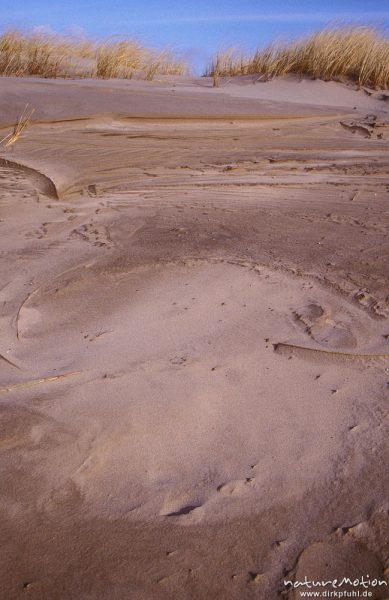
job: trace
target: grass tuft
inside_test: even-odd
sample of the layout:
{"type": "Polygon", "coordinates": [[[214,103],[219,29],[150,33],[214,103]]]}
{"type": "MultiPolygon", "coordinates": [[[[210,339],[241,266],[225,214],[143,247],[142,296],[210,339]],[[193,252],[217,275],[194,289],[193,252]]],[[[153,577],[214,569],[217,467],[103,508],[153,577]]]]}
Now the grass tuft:
{"type": "Polygon", "coordinates": [[[68,77],[94,77],[106,79],[113,78],[138,78],[151,80],[157,75],[182,75],[188,73],[188,66],[186,62],[175,57],[168,51],[158,52],[144,47],[135,41],[127,40],[96,42],[85,39],[78,39],[40,32],[34,33],[11,30],[0,35],[0,75],[9,76],[34,76],[47,78],[68,77]]]}
{"type": "Polygon", "coordinates": [[[36,109],[29,109],[28,103],[17,121],[12,132],[6,136],[0,141],[0,145],[4,145],[6,147],[13,145],[22,135],[24,130],[26,129],[35,110],[36,109]]]}
{"type": "Polygon", "coordinates": [[[350,81],[362,86],[368,86],[378,89],[387,89],[389,85],[389,38],[374,28],[361,27],[343,27],[327,28],[299,41],[283,44],[271,44],[262,50],[258,50],[250,56],[231,50],[217,54],[205,74],[217,79],[223,76],[250,75],[258,74],[268,79],[293,73],[325,80],[350,81]]]}

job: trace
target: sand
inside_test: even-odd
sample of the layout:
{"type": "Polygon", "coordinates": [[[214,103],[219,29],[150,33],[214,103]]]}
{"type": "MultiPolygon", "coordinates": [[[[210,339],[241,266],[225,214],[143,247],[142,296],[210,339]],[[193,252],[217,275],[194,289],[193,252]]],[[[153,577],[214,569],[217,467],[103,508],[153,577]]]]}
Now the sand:
{"type": "MultiPolygon", "coordinates": [[[[33,122],[16,144],[0,151],[1,346],[0,359],[1,598],[44,600],[301,598],[284,581],[370,576],[384,579],[389,567],[387,406],[389,378],[388,202],[389,198],[389,106],[385,95],[338,84],[289,78],[263,83],[244,77],[213,89],[208,79],[164,79],[153,82],[48,81],[2,77],[0,91],[1,137],[5,136],[27,102],[35,109],[33,122]]],[[[383,584],[370,597],[388,598],[383,584]]]]}

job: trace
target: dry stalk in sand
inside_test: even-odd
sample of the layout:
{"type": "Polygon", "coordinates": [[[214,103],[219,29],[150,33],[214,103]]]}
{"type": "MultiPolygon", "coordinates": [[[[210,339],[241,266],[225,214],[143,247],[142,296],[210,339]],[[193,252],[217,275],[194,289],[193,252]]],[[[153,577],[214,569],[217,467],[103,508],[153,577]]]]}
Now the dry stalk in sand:
{"type": "Polygon", "coordinates": [[[4,355],[0,354],[0,359],[14,367],[18,369],[20,369],[20,367],[6,357],[4,355]]]}
{"type": "Polygon", "coordinates": [[[354,353],[329,349],[319,348],[314,348],[291,343],[286,343],[281,342],[273,344],[275,352],[295,350],[299,352],[305,352],[335,357],[343,357],[351,359],[363,359],[367,360],[384,359],[389,359],[389,353],[379,353],[375,354],[367,353],[354,353]]]}
{"type": "Polygon", "coordinates": [[[70,372],[59,375],[42,378],[11,384],[0,388],[0,393],[7,392],[17,389],[27,388],[38,385],[58,381],[68,377],[77,375],[82,373],[80,370],[75,372],[70,372]]]}
{"type": "Polygon", "coordinates": [[[36,109],[29,109],[29,105],[27,104],[14,127],[13,131],[1,140],[0,144],[4,144],[4,148],[12,145],[21,137],[23,132],[27,127],[33,114],[36,109]]]}
{"type": "Polygon", "coordinates": [[[213,77],[213,87],[219,87],[219,74],[220,70],[219,57],[217,56],[214,66],[212,75],[213,77]]]}

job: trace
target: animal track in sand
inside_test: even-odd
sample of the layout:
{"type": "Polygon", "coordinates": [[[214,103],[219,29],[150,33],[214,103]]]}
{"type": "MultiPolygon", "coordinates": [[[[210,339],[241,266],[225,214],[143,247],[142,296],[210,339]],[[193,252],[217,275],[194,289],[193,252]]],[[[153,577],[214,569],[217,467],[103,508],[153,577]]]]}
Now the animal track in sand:
{"type": "Polygon", "coordinates": [[[78,236],[87,242],[91,243],[96,246],[107,247],[111,246],[112,244],[110,237],[109,232],[107,227],[103,225],[95,223],[89,223],[80,226],[71,233],[72,236],[78,236]]]}
{"type": "Polygon", "coordinates": [[[179,366],[185,366],[187,362],[187,357],[183,356],[178,356],[173,358],[169,361],[172,365],[179,366]]]}
{"type": "Polygon", "coordinates": [[[87,188],[88,194],[89,196],[94,197],[101,195],[98,190],[98,187],[94,184],[90,184],[87,188]]]}
{"type": "Polygon", "coordinates": [[[57,222],[45,222],[37,229],[24,235],[26,239],[34,239],[32,238],[40,239],[44,239],[56,236],[58,234],[60,234],[67,228],[66,221],[61,221],[57,222]]]}

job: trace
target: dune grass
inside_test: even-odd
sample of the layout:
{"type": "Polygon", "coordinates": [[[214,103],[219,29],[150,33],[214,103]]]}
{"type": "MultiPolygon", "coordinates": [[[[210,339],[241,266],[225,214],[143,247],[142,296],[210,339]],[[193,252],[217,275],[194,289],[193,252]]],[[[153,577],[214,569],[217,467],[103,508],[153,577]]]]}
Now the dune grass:
{"type": "Polygon", "coordinates": [[[213,77],[214,85],[218,85],[219,78],[225,76],[248,75],[261,75],[267,79],[292,73],[327,80],[350,81],[362,86],[368,86],[378,89],[387,89],[389,85],[389,37],[372,27],[338,27],[325,29],[303,39],[285,44],[279,43],[272,44],[248,56],[233,50],[217,53],[205,74],[213,77]]]}
{"type": "Polygon", "coordinates": [[[35,76],[47,78],[70,77],[127,78],[153,79],[157,75],[181,75],[187,73],[188,65],[168,51],[159,52],[144,47],[140,44],[131,40],[115,40],[100,42],[84,39],[79,39],[39,32],[35,33],[10,30],[0,36],[0,75],[9,76],[35,76]]]}
{"type": "Polygon", "coordinates": [[[76,43],[72,44],[70,40],[46,34],[36,33],[25,33],[10,30],[0,36],[0,74],[10,76],[23,76],[27,75],[50,78],[55,78],[60,76],[71,68],[73,58],[77,58],[81,52],[76,43]]]}
{"type": "Polygon", "coordinates": [[[13,145],[16,141],[22,137],[23,132],[28,126],[35,109],[30,109],[28,103],[14,126],[13,131],[3,138],[0,142],[0,146],[2,145],[6,147],[13,145]]]}
{"type": "Polygon", "coordinates": [[[99,78],[131,78],[140,76],[145,79],[152,80],[156,74],[178,75],[182,75],[186,73],[188,69],[184,62],[174,58],[172,54],[167,51],[157,52],[143,47],[137,42],[123,40],[125,41],[112,41],[96,46],[96,76],[99,78]]]}

